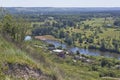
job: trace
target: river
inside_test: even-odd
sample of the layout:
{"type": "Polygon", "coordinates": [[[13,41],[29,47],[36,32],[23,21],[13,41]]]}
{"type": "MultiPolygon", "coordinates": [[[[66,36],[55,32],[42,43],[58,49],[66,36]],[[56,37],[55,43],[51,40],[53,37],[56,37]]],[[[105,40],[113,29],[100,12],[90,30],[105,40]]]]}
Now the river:
{"type": "Polygon", "coordinates": [[[102,56],[111,58],[115,58],[120,60],[120,54],[108,52],[107,51],[105,52],[99,50],[91,49],[85,49],[77,47],[68,47],[66,44],[62,43],[62,44],[58,41],[49,40],[45,40],[45,42],[48,42],[46,43],[55,45],[56,48],[60,46],[62,46],[63,49],[67,49],[69,51],[73,51],[71,52],[76,53],[76,51],[79,51],[81,55],[82,54],[94,56],[102,56]]]}

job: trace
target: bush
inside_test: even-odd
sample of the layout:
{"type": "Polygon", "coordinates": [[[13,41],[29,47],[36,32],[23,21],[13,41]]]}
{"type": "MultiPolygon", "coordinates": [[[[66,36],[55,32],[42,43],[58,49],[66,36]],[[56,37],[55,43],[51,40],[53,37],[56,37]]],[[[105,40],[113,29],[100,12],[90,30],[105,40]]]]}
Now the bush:
{"type": "Polygon", "coordinates": [[[111,61],[111,60],[104,58],[102,59],[101,60],[101,67],[108,67],[109,68],[114,65],[111,61]]]}
{"type": "Polygon", "coordinates": [[[113,71],[104,71],[106,72],[102,72],[98,75],[101,77],[117,77],[117,74],[113,71]]]}
{"type": "Polygon", "coordinates": [[[95,65],[91,66],[91,69],[89,70],[94,71],[98,71],[99,70],[99,66],[96,66],[95,65]]]}

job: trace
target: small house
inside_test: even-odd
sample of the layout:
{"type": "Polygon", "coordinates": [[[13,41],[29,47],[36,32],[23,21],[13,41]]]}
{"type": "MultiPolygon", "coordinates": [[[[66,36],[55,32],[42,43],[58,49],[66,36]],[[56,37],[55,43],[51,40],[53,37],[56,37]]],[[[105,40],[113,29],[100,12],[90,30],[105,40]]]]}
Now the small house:
{"type": "Polygon", "coordinates": [[[58,53],[64,52],[62,51],[64,50],[56,49],[54,50],[53,51],[53,52],[58,53]]]}
{"type": "Polygon", "coordinates": [[[58,55],[56,56],[62,57],[60,58],[65,58],[65,52],[64,51],[59,49],[56,49],[52,51],[58,55]]]}

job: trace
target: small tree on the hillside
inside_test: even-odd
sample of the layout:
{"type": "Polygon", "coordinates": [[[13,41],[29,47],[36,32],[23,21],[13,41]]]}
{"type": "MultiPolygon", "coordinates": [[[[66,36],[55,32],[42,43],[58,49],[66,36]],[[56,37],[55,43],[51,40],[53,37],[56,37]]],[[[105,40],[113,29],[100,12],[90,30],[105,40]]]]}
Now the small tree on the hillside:
{"type": "Polygon", "coordinates": [[[11,34],[12,30],[11,30],[13,25],[11,24],[13,24],[13,20],[11,15],[6,15],[3,20],[2,22],[3,22],[2,32],[5,34],[7,34],[11,36],[11,34]]]}
{"type": "Polygon", "coordinates": [[[7,35],[14,41],[20,42],[23,41],[25,36],[28,29],[29,23],[27,22],[23,19],[17,19],[17,20],[10,15],[6,15],[2,21],[3,23],[2,29],[1,27],[2,34],[7,35]]]}

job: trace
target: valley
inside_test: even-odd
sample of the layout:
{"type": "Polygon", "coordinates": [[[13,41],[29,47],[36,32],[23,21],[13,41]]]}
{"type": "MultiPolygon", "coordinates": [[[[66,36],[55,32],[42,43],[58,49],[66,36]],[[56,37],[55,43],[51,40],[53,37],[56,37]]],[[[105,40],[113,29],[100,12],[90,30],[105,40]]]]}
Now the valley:
{"type": "Polygon", "coordinates": [[[120,16],[120,9],[118,8],[80,8],[23,8],[6,8],[5,6],[4,11],[0,10],[0,67],[0,80],[119,80],[120,78],[120,16]]]}

